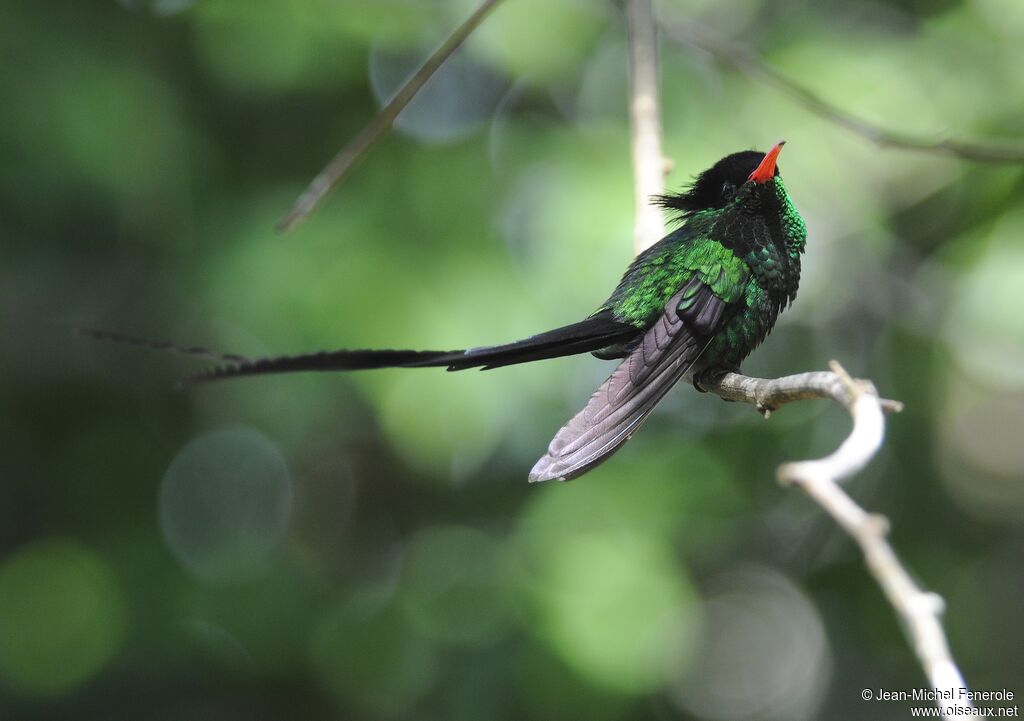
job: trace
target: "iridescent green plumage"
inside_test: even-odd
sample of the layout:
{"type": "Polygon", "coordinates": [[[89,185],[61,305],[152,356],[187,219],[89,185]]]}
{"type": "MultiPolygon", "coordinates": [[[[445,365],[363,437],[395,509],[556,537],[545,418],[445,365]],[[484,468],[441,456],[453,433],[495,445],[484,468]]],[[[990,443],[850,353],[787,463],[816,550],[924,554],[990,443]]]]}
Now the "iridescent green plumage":
{"type": "MultiPolygon", "coordinates": [[[[647,329],[672,296],[697,278],[701,284],[692,284],[678,303],[678,310],[685,311],[699,296],[702,285],[730,309],[702,356],[702,365],[728,367],[737,366],[768,334],[784,304],[793,301],[799,281],[800,257],[805,245],[806,226],[791,200],[780,177],[776,177],[762,190],[752,184],[745,190],[741,189],[724,207],[698,211],[688,215],[683,226],[671,233],[635,260],[614,292],[597,312],[610,311],[616,319],[647,329]],[[772,205],[772,216],[744,211],[751,205],[772,205]]],[[[604,357],[611,355],[616,348],[599,352],[604,357]]]]}
{"type": "Polygon", "coordinates": [[[606,315],[619,322],[631,324],[641,331],[634,337],[608,345],[594,352],[600,358],[625,357],[624,361],[591,398],[589,404],[561,429],[530,474],[531,480],[571,479],[604,460],[631,436],[667,391],[688,372],[697,382],[706,375],[737,366],[768,335],[782,309],[796,297],[806,229],[774,167],[781,144],[766,155],[751,152],[730,155],[700,176],[689,192],[660,199],[663,205],[681,211],[683,225],[636,258],[613,293],[591,318],[606,315]]]}
{"type": "Polygon", "coordinates": [[[685,227],[671,234],[636,259],[613,294],[600,310],[611,310],[616,318],[643,327],[649,324],[650,319],[664,310],[666,302],[696,274],[719,297],[728,302],[735,302],[742,294],[750,270],[745,262],[711,235],[716,214],[707,212],[691,218],[685,227]]]}
{"type": "Polygon", "coordinates": [[[688,191],[658,199],[663,206],[678,212],[682,225],[635,259],[608,300],[584,320],[504,345],[448,351],[416,350],[341,350],[253,359],[109,333],[88,332],[95,337],[216,358],[228,363],[191,379],[204,381],[288,372],[353,370],[392,367],[492,368],[588,352],[602,358],[624,359],[593,395],[584,408],[559,431],[530,474],[531,481],[574,478],[606,459],[627,441],[666,393],[688,373],[697,383],[708,374],[735,367],[768,335],[782,309],[796,297],[806,230],[774,166],[782,143],[765,154],[749,151],[728,156],[700,175],[688,191]]]}

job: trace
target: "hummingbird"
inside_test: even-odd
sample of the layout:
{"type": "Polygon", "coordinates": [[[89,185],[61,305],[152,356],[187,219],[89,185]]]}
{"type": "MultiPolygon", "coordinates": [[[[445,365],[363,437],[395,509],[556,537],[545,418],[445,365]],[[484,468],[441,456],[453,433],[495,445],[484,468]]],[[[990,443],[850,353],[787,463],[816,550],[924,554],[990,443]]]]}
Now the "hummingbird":
{"type": "Polygon", "coordinates": [[[528,476],[531,482],[574,479],[608,459],[635,433],[660,400],[680,380],[689,375],[695,389],[726,372],[739,370],[739,364],[768,336],[781,312],[796,299],[807,229],[784,185],[776,162],[785,140],[766,152],[743,151],[724,156],[679,193],[658,196],[652,200],[674,214],[677,227],[634,259],[609,297],[585,319],[508,344],[462,350],[339,350],[252,359],[100,331],[84,331],[94,337],[217,358],[226,363],[187,379],[186,383],[301,371],[349,371],[383,368],[445,367],[450,371],[478,368],[483,370],[588,352],[603,360],[621,361],[583,408],[559,430],[528,476]]]}

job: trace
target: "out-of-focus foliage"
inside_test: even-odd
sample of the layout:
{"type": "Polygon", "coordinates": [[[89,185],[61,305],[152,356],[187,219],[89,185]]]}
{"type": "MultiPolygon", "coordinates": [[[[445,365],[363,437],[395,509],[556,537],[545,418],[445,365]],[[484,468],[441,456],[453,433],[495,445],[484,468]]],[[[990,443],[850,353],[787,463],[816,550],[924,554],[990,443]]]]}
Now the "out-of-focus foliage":
{"type": "MultiPolygon", "coordinates": [[[[611,369],[588,356],[484,373],[404,370],[243,380],[176,393],[172,384],[201,362],[73,339],[70,324],[94,325],[253,355],[337,347],[462,347],[509,340],[581,318],[607,295],[630,259],[631,225],[623,19],[614,2],[506,0],[325,205],[290,238],[272,227],[316,169],[366,122],[434,43],[471,10],[471,0],[99,0],[0,0],[0,185],[0,324],[0,719],[670,719],[902,719],[906,705],[861,702],[860,689],[924,685],[895,620],[850,543],[806,500],[772,482],[776,463],[829,451],[848,428],[841,412],[824,404],[795,404],[764,423],[751,409],[678,388],[625,450],[585,478],[564,486],[528,487],[524,477],[551,437],[611,369]]],[[[665,142],[675,188],[727,152],[789,140],[780,164],[810,231],[800,299],[744,370],[769,375],[820,368],[833,356],[905,404],[876,463],[849,486],[859,500],[893,519],[895,542],[917,576],[947,599],[946,627],[965,674],[976,689],[1023,688],[1024,390],[1024,170],[880,149],[801,110],[785,98],[667,40],[662,44],[665,142]]],[[[867,118],[913,133],[999,139],[1024,137],[1024,4],[1013,0],[773,2],[663,0],[661,11],[686,14],[742,41],[818,94],[867,118]]]]}

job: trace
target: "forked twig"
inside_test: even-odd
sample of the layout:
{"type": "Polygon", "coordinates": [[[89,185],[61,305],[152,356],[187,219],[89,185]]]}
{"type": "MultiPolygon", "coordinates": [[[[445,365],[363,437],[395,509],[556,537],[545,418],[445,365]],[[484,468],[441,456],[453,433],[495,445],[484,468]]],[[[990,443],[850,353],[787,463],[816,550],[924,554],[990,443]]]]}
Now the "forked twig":
{"type": "Polygon", "coordinates": [[[727,399],[750,403],[765,414],[788,402],[816,398],[829,399],[844,407],[854,421],[851,433],[835,452],[822,459],[786,463],[778,468],[779,481],[799,488],[828,513],[859,546],[864,555],[867,567],[900,619],[931,688],[952,693],[953,698],[937,703],[943,715],[961,716],[953,709],[970,709],[970,701],[961,698],[960,690],[967,686],[952,656],[940,619],[944,604],[939,596],[921,589],[903,566],[887,539],[889,524],[885,517],[865,511],[840,486],[838,482],[862,470],[882,446],[885,428],[884,411],[900,411],[902,403],[881,400],[871,382],[851,378],[837,362],[832,361],[832,372],[812,372],[775,379],[760,379],[730,373],[713,382],[701,382],[705,389],[727,399]]]}
{"type": "MultiPolygon", "coordinates": [[[[884,413],[902,411],[902,403],[881,399],[871,382],[853,379],[836,361],[831,362],[832,372],[811,372],[775,379],[763,379],[728,373],[712,381],[701,380],[703,388],[725,399],[750,403],[766,418],[782,404],[809,399],[830,399],[842,405],[853,418],[853,430],[837,450],[825,458],[784,464],[776,471],[780,482],[797,486],[828,513],[861,548],[867,566],[903,624],[912,647],[932,688],[952,694],[948,704],[936,703],[944,716],[952,717],[972,706],[959,692],[967,686],[953,658],[940,621],[943,605],[941,598],[918,587],[887,541],[889,523],[883,516],[866,512],[842,489],[838,482],[860,471],[875,456],[883,443],[885,428],[884,413]]],[[[647,168],[637,160],[642,151],[650,163],[655,147],[660,165],[660,124],[636,122],[634,106],[657,109],[658,84],[641,85],[634,77],[646,54],[635,46],[647,42],[647,53],[653,56],[654,33],[642,36],[636,31],[651,5],[645,0],[627,1],[630,25],[631,91],[631,114],[634,145],[634,182],[638,198],[646,199],[647,168]],[[656,135],[638,142],[638,134],[656,135]],[[638,96],[640,88],[654,99],[638,96]]],[[[842,119],[845,125],[864,134],[869,127],[876,142],[927,149],[904,138],[895,138],[851,118],[822,102],[744,50],[702,37],[697,42],[691,25],[686,40],[730,61],[750,74],[761,76],[795,95],[818,112],[842,119]]],[[[948,152],[965,150],[960,144],[941,146],[948,152]]],[[[637,250],[641,250],[640,217],[638,213],[637,250]]]]}

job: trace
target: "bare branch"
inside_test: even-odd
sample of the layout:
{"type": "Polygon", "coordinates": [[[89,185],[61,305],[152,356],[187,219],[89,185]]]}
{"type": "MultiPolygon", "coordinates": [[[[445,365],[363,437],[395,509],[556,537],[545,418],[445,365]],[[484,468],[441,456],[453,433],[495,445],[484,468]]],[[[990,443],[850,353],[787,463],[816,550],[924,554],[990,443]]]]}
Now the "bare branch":
{"type": "Polygon", "coordinates": [[[652,196],[663,194],[664,188],[665,162],[662,153],[657,48],[657,29],[650,0],[626,0],[625,6],[627,21],[630,89],[629,106],[635,197],[634,251],[638,254],[661,239],[665,232],[662,211],[651,203],[652,196]]]}
{"type": "Polygon", "coordinates": [[[780,482],[800,488],[829,514],[862,550],[867,566],[903,624],[911,645],[932,688],[953,693],[953,698],[938,704],[944,715],[949,707],[970,708],[970,702],[960,699],[959,692],[966,684],[953,658],[940,621],[943,605],[941,598],[918,587],[887,541],[888,521],[882,516],[864,511],[837,483],[859,471],[874,457],[883,442],[885,429],[884,410],[898,411],[903,407],[897,402],[881,400],[871,382],[851,378],[837,362],[832,361],[833,372],[812,372],[775,379],[761,379],[730,373],[713,382],[702,382],[702,387],[726,399],[751,403],[766,416],[781,405],[799,400],[819,398],[830,399],[843,406],[853,418],[853,430],[836,451],[822,459],[786,463],[776,471],[780,482]]]}
{"type": "Polygon", "coordinates": [[[891,130],[858,117],[830,103],[768,64],[755,54],[693,22],[675,20],[663,23],[666,31],[678,41],[693,46],[738,69],[746,75],[778,90],[814,114],[880,146],[914,151],[944,154],[972,161],[998,163],[1024,163],[1024,145],[1004,146],[975,143],[951,138],[929,139],[898,131],[891,130]]]}
{"type": "MultiPolygon", "coordinates": [[[[824,459],[787,463],[777,470],[781,482],[799,486],[847,532],[861,548],[868,568],[902,622],[915,653],[933,689],[952,691],[955,700],[945,706],[971,707],[969,702],[960,700],[959,689],[967,687],[950,651],[940,620],[943,604],[938,596],[919,589],[887,541],[888,522],[883,516],[866,513],[837,483],[861,470],[874,457],[884,441],[884,413],[902,411],[902,403],[880,398],[872,383],[853,379],[834,361],[833,372],[814,372],[768,380],[728,373],[704,388],[724,398],[751,403],[766,417],[785,403],[808,399],[829,398],[846,408],[855,422],[851,434],[834,453],[824,459]]],[[[644,213],[652,209],[648,199],[663,189],[664,161],[661,154],[654,27],[649,0],[626,0],[629,29],[631,94],[630,109],[637,215],[634,233],[637,253],[662,237],[664,224],[659,213],[654,224],[644,213]]],[[[932,143],[881,129],[851,116],[826,103],[741,48],[715,38],[690,24],[671,28],[676,36],[701,48],[791,95],[811,110],[879,144],[910,149],[938,151],[978,160],[1017,160],[1014,150],[981,147],[955,141],[932,143]]]]}
{"type": "Polygon", "coordinates": [[[434,52],[398,91],[362,131],[343,148],[313,180],[295,202],[289,212],[277,225],[278,230],[285,232],[292,230],[312,212],[332,188],[348,174],[367,152],[392,126],[396,118],[441,66],[479,25],[500,0],[483,0],[477,8],[434,52]]]}

